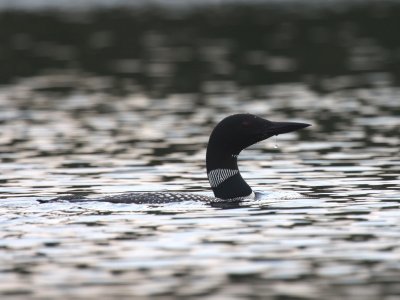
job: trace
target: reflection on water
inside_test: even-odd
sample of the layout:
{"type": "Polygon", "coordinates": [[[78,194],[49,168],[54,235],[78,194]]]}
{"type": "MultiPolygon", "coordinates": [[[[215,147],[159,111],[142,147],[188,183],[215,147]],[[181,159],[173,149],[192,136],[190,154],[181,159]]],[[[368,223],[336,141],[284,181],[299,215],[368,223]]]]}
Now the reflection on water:
{"type": "MultiPolygon", "coordinates": [[[[72,17],[25,15],[1,13],[0,22],[15,20],[15,26],[0,27],[10,46],[2,44],[0,58],[7,63],[0,74],[5,83],[0,88],[0,293],[2,299],[108,298],[264,299],[396,299],[400,294],[400,221],[399,96],[398,77],[397,36],[388,37],[348,19],[341,23],[334,15],[324,23],[314,22],[310,15],[293,17],[280,25],[275,37],[256,39],[252,25],[267,26],[264,19],[251,18],[248,23],[237,23],[241,30],[229,27],[233,19],[197,17],[205,23],[181,28],[185,18],[155,23],[131,16],[136,26],[127,27],[127,12],[112,22],[98,16],[111,16],[104,12],[85,20],[72,17]],[[227,114],[249,112],[275,120],[303,121],[314,125],[308,129],[278,137],[278,149],[274,138],[258,144],[241,153],[239,164],[243,175],[254,189],[264,194],[262,200],[242,203],[238,209],[224,209],[194,202],[153,205],[134,205],[103,203],[57,203],[39,204],[34,200],[67,193],[112,194],[134,191],[155,191],[166,190],[210,193],[204,162],[206,142],[213,126],[227,114]],[[333,45],[348,47],[345,52],[317,52],[333,45]],[[124,39],[129,34],[141,36],[138,43],[124,39]],[[310,33],[310,40],[298,41],[303,30],[310,33]],[[305,48],[288,53],[295,44],[305,48]],[[337,42],[347,35],[349,45],[337,42]]],[[[394,9],[377,11],[374,20],[383,26],[392,22],[394,9]]]]}

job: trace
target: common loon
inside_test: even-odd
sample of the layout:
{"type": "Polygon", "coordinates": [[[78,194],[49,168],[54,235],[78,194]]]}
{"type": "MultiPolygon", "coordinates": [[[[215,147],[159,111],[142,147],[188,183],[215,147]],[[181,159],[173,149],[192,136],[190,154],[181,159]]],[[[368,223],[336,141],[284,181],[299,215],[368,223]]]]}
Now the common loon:
{"type": "Polygon", "coordinates": [[[87,198],[83,196],[71,195],[56,198],[49,200],[38,200],[41,202],[52,202],[62,200],[73,202],[96,201],[119,203],[128,203],[145,204],[177,202],[186,200],[212,202],[215,201],[239,201],[248,198],[254,198],[254,192],[242,177],[239,171],[237,163],[237,158],[241,151],[248,147],[269,137],[294,131],[310,126],[309,124],[293,122],[273,122],[251,114],[236,114],[227,117],[220,121],[213,130],[210,136],[206,154],[206,166],[208,179],[214,194],[215,198],[209,196],[180,192],[139,192],[95,198],[87,198]]]}

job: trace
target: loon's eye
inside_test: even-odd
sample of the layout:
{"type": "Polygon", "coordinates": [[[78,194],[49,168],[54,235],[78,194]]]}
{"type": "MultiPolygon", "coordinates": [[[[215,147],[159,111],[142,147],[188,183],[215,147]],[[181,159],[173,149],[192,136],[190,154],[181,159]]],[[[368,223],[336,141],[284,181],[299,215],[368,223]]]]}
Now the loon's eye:
{"type": "Polygon", "coordinates": [[[252,122],[249,120],[245,120],[241,122],[241,127],[246,128],[252,127],[253,126],[253,122],[252,122]]]}

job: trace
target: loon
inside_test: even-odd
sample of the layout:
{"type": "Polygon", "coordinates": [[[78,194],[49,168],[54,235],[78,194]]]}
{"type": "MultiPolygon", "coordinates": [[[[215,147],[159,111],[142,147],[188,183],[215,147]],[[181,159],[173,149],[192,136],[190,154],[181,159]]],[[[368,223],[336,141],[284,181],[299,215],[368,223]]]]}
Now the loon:
{"type": "Polygon", "coordinates": [[[210,136],[206,154],[206,166],[208,179],[215,198],[209,196],[180,192],[137,192],[125,194],[108,196],[97,198],[86,198],[85,196],[71,195],[64,196],[48,200],[39,200],[40,203],[58,201],[62,200],[70,202],[98,201],[116,203],[155,204],[184,201],[186,200],[211,202],[218,201],[239,201],[250,198],[254,198],[255,194],[251,188],[242,177],[239,171],[237,163],[237,158],[241,151],[254,144],[273,136],[294,131],[310,126],[310,124],[293,122],[276,122],[270,121],[252,114],[236,114],[227,117],[220,121],[213,130],[210,136]]]}

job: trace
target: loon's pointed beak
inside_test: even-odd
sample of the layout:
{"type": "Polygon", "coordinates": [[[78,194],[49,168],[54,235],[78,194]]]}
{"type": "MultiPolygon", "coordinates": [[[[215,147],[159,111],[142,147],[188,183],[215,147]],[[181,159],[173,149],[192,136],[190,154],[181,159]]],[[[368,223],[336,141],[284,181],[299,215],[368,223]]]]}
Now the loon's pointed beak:
{"type": "Polygon", "coordinates": [[[272,122],[272,126],[268,127],[268,132],[272,135],[277,135],[287,133],[301,129],[311,126],[310,124],[294,122],[272,122]]]}

